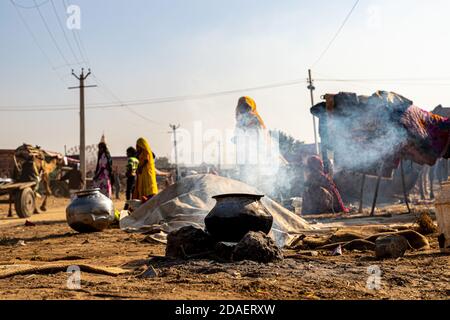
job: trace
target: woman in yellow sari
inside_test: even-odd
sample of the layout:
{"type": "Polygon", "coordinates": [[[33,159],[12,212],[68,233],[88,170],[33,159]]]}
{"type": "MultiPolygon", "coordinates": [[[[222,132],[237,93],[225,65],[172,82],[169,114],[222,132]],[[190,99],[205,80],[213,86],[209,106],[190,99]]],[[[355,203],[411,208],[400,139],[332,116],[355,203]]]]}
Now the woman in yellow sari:
{"type": "Polygon", "coordinates": [[[233,140],[236,145],[236,160],[239,167],[239,179],[250,185],[256,186],[262,189],[266,187],[263,184],[268,185],[267,190],[272,189],[276,181],[271,181],[270,179],[277,176],[279,166],[288,163],[281,154],[278,145],[277,137],[271,134],[257,110],[256,102],[250,97],[244,96],[239,98],[235,113],[236,120],[235,135],[233,140]]]}
{"type": "Polygon", "coordinates": [[[158,193],[158,188],[156,178],[156,171],[155,164],[154,155],[151,149],[147,140],[141,137],[137,141],[136,146],[137,156],[139,161],[139,165],[137,170],[136,179],[136,183],[135,188],[133,194],[133,198],[145,201],[152,197],[158,193]]]}
{"type": "Polygon", "coordinates": [[[256,104],[254,100],[248,96],[244,96],[238,100],[238,104],[236,108],[236,128],[243,130],[252,130],[256,129],[258,130],[262,130],[266,129],[266,127],[256,108],[256,104]]]}

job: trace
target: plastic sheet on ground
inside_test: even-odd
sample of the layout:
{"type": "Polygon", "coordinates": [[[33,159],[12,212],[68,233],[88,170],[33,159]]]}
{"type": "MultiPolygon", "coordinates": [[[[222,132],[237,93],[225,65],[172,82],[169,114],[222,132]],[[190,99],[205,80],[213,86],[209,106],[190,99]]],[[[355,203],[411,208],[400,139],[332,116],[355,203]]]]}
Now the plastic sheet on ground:
{"type": "MultiPolygon", "coordinates": [[[[130,232],[148,233],[154,240],[165,242],[166,234],[185,226],[190,226],[204,227],[204,218],[215,205],[216,201],[212,197],[219,194],[236,193],[246,193],[261,194],[257,189],[241,182],[223,177],[208,174],[190,176],[169,187],[144,204],[130,215],[122,215],[120,222],[120,228],[125,231],[130,232]]],[[[305,220],[286,209],[279,204],[267,197],[263,197],[261,201],[273,215],[274,221],[270,234],[280,248],[287,245],[299,234],[306,230],[314,230],[305,220]]]]}

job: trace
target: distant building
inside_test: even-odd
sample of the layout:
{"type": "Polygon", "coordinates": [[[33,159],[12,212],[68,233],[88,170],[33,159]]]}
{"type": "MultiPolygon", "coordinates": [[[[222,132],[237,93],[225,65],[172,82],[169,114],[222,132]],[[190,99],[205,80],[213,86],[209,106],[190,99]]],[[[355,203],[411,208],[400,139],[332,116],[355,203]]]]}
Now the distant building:
{"type": "Polygon", "coordinates": [[[15,150],[11,149],[2,149],[4,150],[0,150],[0,178],[4,177],[5,178],[11,178],[12,173],[14,169],[14,163],[13,158],[15,150]]]}

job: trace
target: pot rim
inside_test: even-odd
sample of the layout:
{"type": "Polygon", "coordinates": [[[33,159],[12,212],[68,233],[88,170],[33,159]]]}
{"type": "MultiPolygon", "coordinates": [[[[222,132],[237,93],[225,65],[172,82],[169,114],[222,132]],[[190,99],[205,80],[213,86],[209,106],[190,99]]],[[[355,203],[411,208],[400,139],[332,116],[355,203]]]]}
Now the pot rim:
{"type": "Polygon", "coordinates": [[[242,193],[229,193],[227,194],[222,194],[213,196],[212,198],[217,200],[219,199],[236,197],[239,198],[249,198],[257,200],[259,200],[265,196],[265,195],[258,194],[242,193]]]}
{"type": "Polygon", "coordinates": [[[92,189],[88,189],[79,191],[75,193],[78,196],[83,196],[98,192],[100,192],[100,188],[94,188],[92,189]]]}

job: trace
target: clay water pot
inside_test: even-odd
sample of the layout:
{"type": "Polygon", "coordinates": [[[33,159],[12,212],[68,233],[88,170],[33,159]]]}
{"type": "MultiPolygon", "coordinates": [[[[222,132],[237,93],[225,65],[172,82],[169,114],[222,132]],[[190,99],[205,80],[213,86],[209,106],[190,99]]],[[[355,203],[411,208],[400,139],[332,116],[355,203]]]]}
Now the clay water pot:
{"type": "Polygon", "coordinates": [[[113,202],[107,197],[100,192],[100,189],[90,189],[77,192],[75,198],[66,209],[66,218],[68,223],[71,228],[81,233],[101,231],[107,228],[114,220],[114,211],[113,202]]]}
{"type": "Polygon", "coordinates": [[[213,197],[217,202],[215,206],[205,218],[206,231],[217,241],[234,242],[238,242],[250,231],[261,231],[267,234],[270,232],[273,222],[273,217],[266,207],[265,207],[260,200],[264,195],[248,194],[228,194],[218,195],[213,197]]]}

